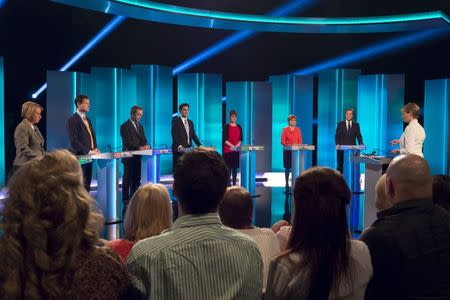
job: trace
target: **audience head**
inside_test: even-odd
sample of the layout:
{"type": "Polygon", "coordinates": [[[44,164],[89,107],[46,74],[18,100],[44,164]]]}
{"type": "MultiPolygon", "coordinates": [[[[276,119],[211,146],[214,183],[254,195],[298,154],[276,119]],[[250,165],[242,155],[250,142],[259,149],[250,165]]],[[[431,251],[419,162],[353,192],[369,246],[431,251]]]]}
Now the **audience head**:
{"type": "Polygon", "coordinates": [[[222,200],[219,206],[219,215],[223,224],[232,228],[237,229],[246,229],[251,228],[252,219],[253,211],[253,201],[250,193],[241,187],[235,186],[233,187],[228,187],[222,200]]]}
{"type": "Polygon", "coordinates": [[[338,285],[348,268],[349,242],[350,237],[347,222],[346,209],[351,197],[351,193],[343,178],[337,171],[322,167],[313,167],[296,178],[293,195],[294,199],[294,207],[293,226],[288,244],[287,253],[299,253],[303,259],[298,267],[307,267],[311,272],[308,299],[327,299],[330,291],[334,285],[338,285]]]}
{"type": "Polygon", "coordinates": [[[179,105],[179,111],[181,116],[185,118],[189,117],[188,116],[189,110],[189,104],[187,103],[183,103],[179,105]]]}
{"type": "Polygon", "coordinates": [[[132,106],[130,113],[131,117],[131,119],[135,122],[139,122],[142,117],[143,113],[143,108],[137,105],[132,106]]]}
{"type": "Polygon", "coordinates": [[[227,167],[223,159],[217,152],[203,149],[195,149],[194,151],[184,154],[177,162],[174,173],[174,180],[173,189],[181,208],[180,212],[183,214],[202,214],[216,212],[219,204],[222,199],[228,184],[228,172],[227,167]]]}
{"type": "Polygon", "coordinates": [[[433,176],[433,189],[432,194],[433,194],[432,198],[434,203],[439,205],[445,209],[450,212],[450,176],[446,175],[437,175],[433,176]]]}
{"type": "Polygon", "coordinates": [[[402,116],[402,118],[405,123],[409,123],[411,120],[419,118],[420,108],[416,103],[411,102],[404,105],[401,110],[402,116]]]}
{"type": "Polygon", "coordinates": [[[172,225],[172,213],[170,196],[166,188],[160,184],[148,184],[139,188],[134,194],[127,209],[124,222],[125,238],[131,241],[138,241],[145,238],[158,235],[164,230],[170,228],[172,225]]]}
{"type": "Polygon", "coordinates": [[[42,106],[37,103],[31,101],[27,101],[22,105],[21,114],[22,118],[26,119],[33,124],[37,124],[40,120],[41,118],[41,114],[43,110],[42,106]]]}
{"type": "Polygon", "coordinates": [[[90,111],[90,100],[88,96],[84,95],[77,95],[74,101],[77,111],[85,113],[90,111]]]}
{"type": "Polygon", "coordinates": [[[2,227],[4,233],[0,242],[0,298],[16,299],[26,295],[30,299],[40,298],[63,299],[70,286],[70,277],[73,272],[78,255],[82,252],[92,250],[98,239],[98,224],[102,223],[101,215],[93,212],[93,201],[83,186],[83,180],[79,162],[71,153],[65,150],[58,150],[47,154],[41,159],[33,160],[21,167],[12,177],[9,182],[9,195],[5,202],[3,214],[2,227]]]}
{"type": "Polygon", "coordinates": [[[229,118],[231,123],[235,123],[237,118],[237,112],[233,109],[231,110],[230,110],[229,114],[229,118]]]}
{"type": "Polygon", "coordinates": [[[392,201],[389,198],[386,192],[386,176],[384,173],[379,179],[375,187],[375,205],[376,209],[380,211],[392,207],[393,205],[392,201]]]}
{"type": "Polygon", "coordinates": [[[386,192],[388,196],[394,204],[403,201],[424,198],[432,199],[432,179],[428,163],[420,156],[412,154],[408,154],[406,155],[401,155],[394,158],[391,162],[386,173],[386,192]]]}

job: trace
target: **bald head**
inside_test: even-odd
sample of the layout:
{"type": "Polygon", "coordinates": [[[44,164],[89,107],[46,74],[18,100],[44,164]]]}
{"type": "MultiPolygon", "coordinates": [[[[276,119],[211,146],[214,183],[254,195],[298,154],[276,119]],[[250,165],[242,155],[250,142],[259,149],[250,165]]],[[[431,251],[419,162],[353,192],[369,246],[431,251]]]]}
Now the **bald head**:
{"type": "Polygon", "coordinates": [[[389,197],[391,197],[395,203],[396,202],[421,198],[431,198],[432,194],[432,179],[428,163],[420,156],[412,154],[402,155],[395,158],[391,161],[386,173],[386,191],[389,197]]]}

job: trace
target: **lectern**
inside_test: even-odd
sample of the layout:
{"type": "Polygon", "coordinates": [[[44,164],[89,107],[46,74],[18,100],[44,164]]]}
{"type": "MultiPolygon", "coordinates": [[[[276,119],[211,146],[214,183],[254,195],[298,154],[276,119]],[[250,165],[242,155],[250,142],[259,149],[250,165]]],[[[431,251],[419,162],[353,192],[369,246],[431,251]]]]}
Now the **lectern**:
{"type": "Polygon", "coordinates": [[[292,153],[292,168],[291,187],[293,187],[296,179],[304,170],[305,168],[305,163],[306,155],[305,151],[311,151],[315,150],[315,146],[313,145],[302,144],[300,145],[296,145],[288,146],[284,147],[284,150],[291,151],[292,153]]]}
{"type": "Polygon", "coordinates": [[[240,148],[240,185],[248,190],[252,196],[255,195],[255,189],[256,167],[256,154],[260,151],[264,151],[264,146],[258,145],[242,145],[240,148]]]}

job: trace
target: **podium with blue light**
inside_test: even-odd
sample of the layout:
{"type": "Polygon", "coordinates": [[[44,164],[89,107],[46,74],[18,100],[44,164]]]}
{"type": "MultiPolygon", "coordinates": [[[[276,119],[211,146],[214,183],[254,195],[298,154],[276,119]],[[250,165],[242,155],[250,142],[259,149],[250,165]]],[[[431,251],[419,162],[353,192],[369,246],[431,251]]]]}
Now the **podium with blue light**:
{"type": "Polygon", "coordinates": [[[312,151],[316,150],[314,145],[300,144],[301,145],[296,145],[288,146],[284,147],[284,150],[291,151],[292,171],[291,169],[292,174],[291,179],[291,187],[293,187],[296,179],[305,169],[305,165],[306,155],[305,151],[312,151]]]}
{"type": "Polygon", "coordinates": [[[145,184],[150,182],[155,183],[160,183],[160,156],[170,154],[172,153],[172,149],[168,148],[164,148],[162,149],[138,150],[134,151],[130,151],[133,155],[137,155],[141,156],[141,184],[145,184]]]}
{"type": "MultiPolygon", "coordinates": [[[[119,221],[118,214],[119,184],[119,168],[118,164],[120,159],[132,157],[133,153],[124,151],[126,152],[111,152],[92,155],[87,155],[79,156],[78,158],[81,164],[90,162],[97,161],[97,192],[96,201],[98,209],[103,213],[105,224],[110,225],[114,225],[119,221]]],[[[118,238],[119,231],[117,230],[116,226],[109,226],[107,232],[107,237],[110,239],[118,238]]]]}
{"type": "Polygon", "coordinates": [[[365,165],[364,195],[364,205],[363,222],[359,223],[361,224],[363,223],[364,228],[371,226],[376,219],[377,210],[375,206],[375,187],[379,179],[386,171],[389,164],[393,157],[386,156],[366,155],[361,155],[359,156],[354,156],[351,158],[353,165],[360,165],[361,163],[365,165]]]}
{"type": "Polygon", "coordinates": [[[360,225],[360,196],[361,192],[360,183],[360,163],[352,163],[352,157],[359,156],[359,152],[366,149],[366,146],[362,145],[340,145],[336,150],[342,150],[344,153],[343,163],[344,171],[343,175],[352,193],[352,200],[349,207],[349,213],[348,217],[349,221],[349,226],[352,231],[358,231],[362,229],[360,225]]]}
{"type": "Polygon", "coordinates": [[[239,150],[240,152],[240,186],[244,187],[251,195],[255,195],[255,189],[256,167],[256,156],[258,151],[264,151],[264,146],[258,145],[242,145],[239,150]]]}

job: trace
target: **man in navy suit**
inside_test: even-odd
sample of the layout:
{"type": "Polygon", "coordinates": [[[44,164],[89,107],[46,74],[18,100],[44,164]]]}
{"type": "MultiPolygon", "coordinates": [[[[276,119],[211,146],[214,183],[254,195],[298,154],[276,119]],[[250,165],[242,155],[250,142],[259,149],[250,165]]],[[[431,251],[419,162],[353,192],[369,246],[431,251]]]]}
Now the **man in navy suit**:
{"type": "MultiPolygon", "coordinates": [[[[120,126],[120,132],[122,140],[123,151],[146,150],[150,149],[145,135],[143,126],[139,122],[143,114],[143,109],[139,106],[136,105],[131,108],[130,118],[120,126]]],[[[141,184],[140,180],[141,178],[141,155],[136,155],[132,157],[122,159],[122,163],[124,164],[124,171],[122,183],[122,199],[124,207],[123,208],[123,214],[124,216],[130,199],[141,184]]]]}
{"type": "Polygon", "coordinates": [[[192,147],[192,139],[197,146],[201,146],[200,140],[198,138],[195,132],[194,125],[192,121],[188,119],[189,107],[189,103],[181,103],[179,107],[180,116],[173,119],[172,124],[172,129],[171,129],[173,144],[172,142],[173,162],[173,170],[175,170],[176,163],[179,158],[184,154],[186,148],[192,147]]]}
{"type": "MultiPolygon", "coordinates": [[[[345,110],[345,120],[338,123],[336,129],[335,138],[336,150],[341,145],[356,145],[356,139],[359,145],[363,145],[362,135],[361,134],[359,124],[353,120],[353,109],[351,108],[345,110]]],[[[343,173],[343,167],[344,155],[342,150],[337,150],[337,160],[338,164],[337,169],[340,173],[343,173]]]]}
{"type": "MultiPolygon", "coordinates": [[[[78,95],[75,99],[76,111],[68,120],[66,126],[67,129],[71,147],[70,151],[76,155],[92,155],[100,153],[100,152],[97,148],[95,133],[91,122],[86,115],[90,108],[90,101],[88,96],[84,95],[78,95]]],[[[84,177],[84,184],[87,191],[89,192],[90,188],[92,173],[92,162],[81,165],[84,177]]]]}

